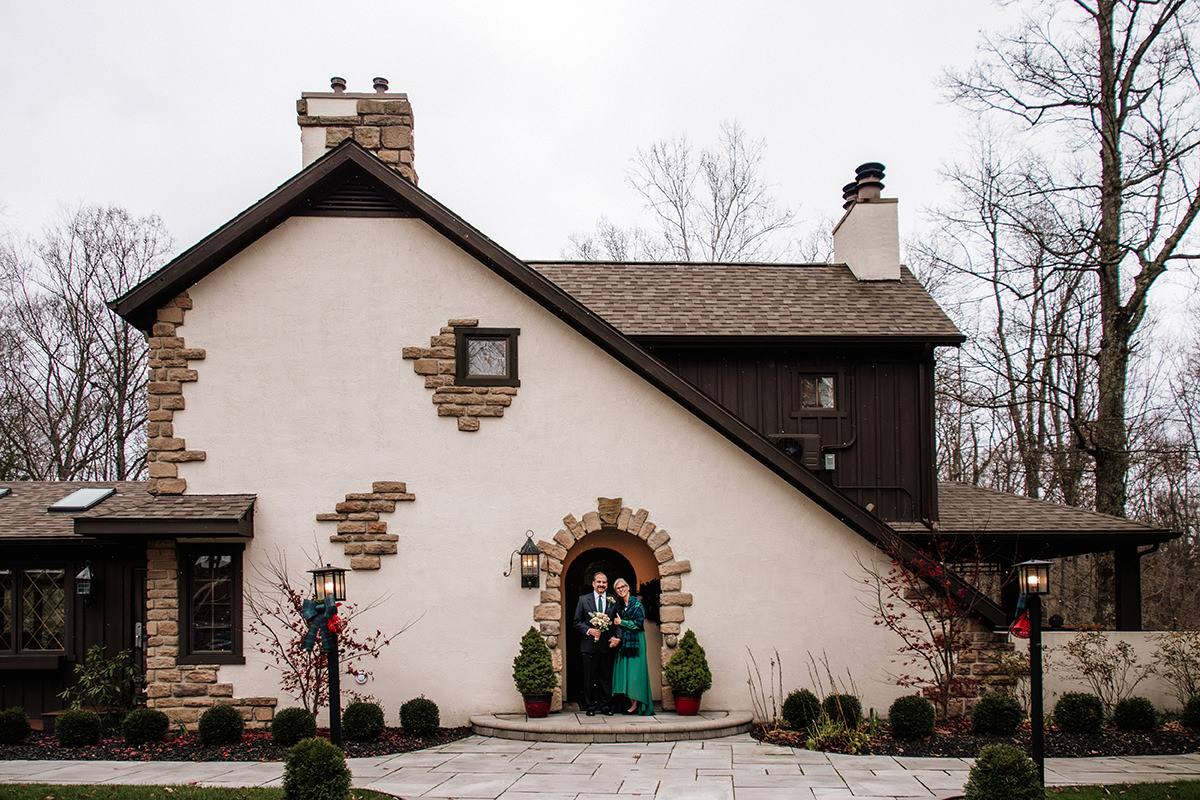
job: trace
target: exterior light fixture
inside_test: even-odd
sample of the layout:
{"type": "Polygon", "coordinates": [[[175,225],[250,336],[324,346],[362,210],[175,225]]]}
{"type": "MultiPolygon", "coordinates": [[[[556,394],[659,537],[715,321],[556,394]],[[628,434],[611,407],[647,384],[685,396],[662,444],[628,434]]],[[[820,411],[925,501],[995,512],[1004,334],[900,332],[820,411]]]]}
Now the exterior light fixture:
{"type": "Polygon", "coordinates": [[[513,557],[519,555],[521,560],[521,582],[522,588],[540,588],[541,553],[536,544],[532,541],[533,531],[529,530],[526,532],[527,540],[519,550],[514,550],[510,557],[509,569],[504,573],[505,578],[511,575],[513,557]]]}
{"type": "Polygon", "coordinates": [[[327,598],[331,598],[335,601],[344,601],[346,597],[345,576],[346,570],[342,568],[336,568],[328,564],[321,568],[310,570],[313,576],[315,597],[318,602],[324,602],[327,598]]]}
{"type": "Polygon", "coordinates": [[[90,564],[89,560],[80,572],[75,575],[75,594],[86,602],[91,599],[94,587],[94,579],[90,564]]]}
{"type": "Polygon", "coordinates": [[[1041,635],[1042,619],[1041,597],[1050,591],[1049,569],[1051,565],[1049,561],[1030,560],[1016,565],[1020,590],[1026,597],[1030,626],[1030,636],[1029,655],[1031,686],[1030,708],[1032,757],[1037,767],[1039,785],[1044,788],[1045,780],[1043,675],[1042,639],[1041,635]]]}
{"type": "Polygon", "coordinates": [[[331,648],[326,652],[327,660],[328,689],[330,716],[330,742],[340,746],[342,742],[340,684],[339,647],[336,608],[335,603],[346,600],[345,569],[326,564],[323,568],[318,568],[310,571],[313,577],[316,602],[325,606],[327,612],[319,618],[319,624],[326,624],[333,639],[331,648]]]}

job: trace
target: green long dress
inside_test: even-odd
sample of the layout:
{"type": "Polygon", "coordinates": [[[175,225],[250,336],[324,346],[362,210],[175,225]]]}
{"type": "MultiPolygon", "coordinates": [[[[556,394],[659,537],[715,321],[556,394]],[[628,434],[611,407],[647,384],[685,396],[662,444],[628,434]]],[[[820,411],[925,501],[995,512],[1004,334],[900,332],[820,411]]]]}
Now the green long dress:
{"type": "MultiPolygon", "coordinates": [[[[631,597],[627,607],[618,609],[617,613],[621,619],[622,644],[617,648],[612,681],[612,695],[621,695],[639,702],[638,715],[654,715],[654,710],[649,677],[644,629],[645,609],[636,597],[631,597]]],[[[618,711],[624,711],[622,706],[618,711]]]]}

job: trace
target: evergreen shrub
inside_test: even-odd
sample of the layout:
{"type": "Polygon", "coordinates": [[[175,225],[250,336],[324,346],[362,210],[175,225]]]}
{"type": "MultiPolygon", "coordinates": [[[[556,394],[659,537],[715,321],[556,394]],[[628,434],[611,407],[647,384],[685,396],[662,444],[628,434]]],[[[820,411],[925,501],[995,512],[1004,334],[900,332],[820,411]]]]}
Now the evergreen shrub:
{"type": "Polygon", "coordinates": [[[975,733],[1003,736],[1014,736],[1025,715],[1020,703],[1013,697],[999,693],[991,693],[983,696],[972,711],[972,728],[975,733]]]}
{"type": "Polygon", "coordinates": [[[272,739],[275,743],[291,747],[306,738],[312,738],[316,736],[317,728],[314,716],[304,708],[291,707],[283,709],[276,714],[271,723],[271,733],[272,739]]]}
{"type": "Polygon", "coordinates": [[[342,750],[324,739],[314,737],[302,740],[289,750],[286,760],[282,786],[286,800],[350,800],[351,775],[342,750]]]}
{"type": "Polygon", "coordinates": [[[342,725],[344,737],[352,741],[374,741],[384,732],[385,728],[384,712],[381,706],[375,703],[357,701],[350,704],[342,713],[342,725]]]}
{"type": "Polygon", "coordinates": [[[13,707],[0,712],[0,744],[17,744],[23,741],[28,736],[30,729],[28,718],[23,708],[19,707],[13,707]]]}
{"type": "Polygon", "coordinates": [[[422,696],[405,702],[400,708],[400,723],[404,731],[410,735],[420,737],[424,736],[437,730],[440,724],[440,713],[437,704],[422,696]]]}
{"type": "Polygon", "coordinates": [[[121,730],[126,743],[132,746],[137,746],[150,742],[159,742],[164,739],[170,727],[170,721],[166,714],[156,709],[140,708],[132,711],[122,721],[121,730]]]}
{"type": "Polygon", "coordinates": [[[994,744],[983,747],[970,771],[963,795],[966,800],[1043,800],[1045,794],[1039,783],[1036,765],[1016,746],[1005,744],[994,744]]]}
{"type": "Polygon", "coordinates": [[[554,672],[551,653],[543,638],[535,627],[531,627],[522,637],[520,644],[520,651],[513,661],[513,676],[517,691],[523,695],[551,692],[557,684],[557,678],[554,672]]]}
{"type": "Polygon", "coordinates": [[[850,728],[857,728],[862,720],[862,710],[860,700],[851,694],[834,694],[827,695],[822,704],[822,709],[827,717],[832,721],[839,722],[850,728]]]}
{"type": "Polygon", "coordinates": [[[819,720],[821,711],[820,702],[814,694],[808,689],[799,689],[791,692],[784,701],[781,712],[784,722],[790,729],[798,731],[806,731],[819,720]]]}
{"type": "Polygon", "coordinates": [[[1112,719],[1114,726],[1123,731],[1151,731],[1157,728],[1158,720],[1156,711],[1151,701],[1144,697],[1129,697],[1118,702],[1114,709],[1112,719]]]}
{"type": "Polygon", "coordinates": [[[64,747],[95,746],[101,737],[102,723],[100,716],[93,711],[82,709],[71,709],[58,716],[54,728],[54,733],[59,744],[64,747]]]}
{"type": "Polygon", "coordinates": [[[210,708],[203,713],[199,719],[198,730],[200,744],[206,746],[232,744],[240,742],[243,735],[245,724],[241,713],[231,705],[218,705],[210,708]]]}
{"type": "Polygon", "coordinates": [[[931,737],[934,733],[936,720],[936,710],[932,702],[918,695],[910,695],[897,698],[892,704],[889,710],[889,719],[892,738],[897,739],[914,739],[931,737]]]}
{"type": "Polygon", "coordinates": [[[1104,719],[1104,708],[1100,697],[1092,694],[1077,692],[1070,692],[1063,695],[1056,703],[1053,714],[1055,723],[1061,732],[1077,734],[1092,734],[1100,732],[1104,719]]]}
{"type": "Polygon", "coordinates": [[[664,669],[663,678],[674,692],[698,694],[710,689],[712,684],[712,674],[706,659],[706,655],[692,630],[688,630],[680,640],[676,652],[672,655],[664,669]]]}
{"type": "Polygon", "coordinates": [[[1200,695],[1190,699],[1184,706],[1180,718],[1181,723],[1186,727],[1192,730],[1200,730],[1200,695]]]}

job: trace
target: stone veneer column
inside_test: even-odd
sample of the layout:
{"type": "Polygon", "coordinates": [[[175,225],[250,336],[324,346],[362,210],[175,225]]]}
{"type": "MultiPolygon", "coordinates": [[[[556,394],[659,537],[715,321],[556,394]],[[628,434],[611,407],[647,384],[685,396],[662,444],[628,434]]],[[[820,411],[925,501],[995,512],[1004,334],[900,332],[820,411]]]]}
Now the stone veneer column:
{"type": "Polygon", "coordinates": [[[188,450],[184,439],[176,436],[173,424],[174,412],[185,408],[182,384],[197,380],[199,374],[189,366],[191,361],[205,359],[204,349],[187,348],[177,329],[183,326],[185,311],[192,308],[192,302],[186,291],[159,309],[148,340],[149,352],[147,455],[149,478],[148,492],[157,495],[183,495],[187,490],[186,480],[178,477],[178,463],[206,460],[205,451],[188,450]]]}
{"type": "Polygon", "coordinates": [[[346,139],[352,139],[398,172],[415,186],[419,181],[414,165],[413,111],[405,94],[367,94],[331,92],[327,93],[302,93],[302,98],[297,101],[297,123],[303,129],[324,129],[324,145],[326,150],[334,148],[346,139]]]}
{"type": "Polygon", "coordinates": [[[272,697],[233,698],[233,684],[218,682],[220,665],[179,665],[180,637],[184,634],[185,624],[180,615],[180,574],[176,541],[171,539],[149,540],[147,547],[147,593],[146,672],[147,706],[165,712],[173,724],[182,724],[194,730],[203,711],[217,704],[232,705],[239,710],[250,728],[266,727],[272,718],[279,699],[272,697]]]}

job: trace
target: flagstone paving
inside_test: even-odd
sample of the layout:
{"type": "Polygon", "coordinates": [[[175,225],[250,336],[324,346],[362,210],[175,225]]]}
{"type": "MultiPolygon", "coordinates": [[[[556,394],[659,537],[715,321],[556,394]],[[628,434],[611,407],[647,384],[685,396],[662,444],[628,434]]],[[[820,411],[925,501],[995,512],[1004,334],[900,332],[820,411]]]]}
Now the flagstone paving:
{"type": "MultiPolygon", "coordinates": [[[[348,760],[355,785],[406,798],[459,798],[485,800],[628,800],[637,796],[659,800],[889,800],[951,797],[961,793],[971,765],[971,759],[850,756],[765,745],[743,734],[724,738],[682,742],[592,743],[525,742],[476,736],[413,753],[348,760]]],[[[160,762],[0,761],[0,783],[195,784],[214,786],[280,786],[282,779],[282,762],[160,762]]],[[[1200,753],[1170,756],[1046,760],[1046,778],[1049,785],[1200,780],[1200,753]]]]}

